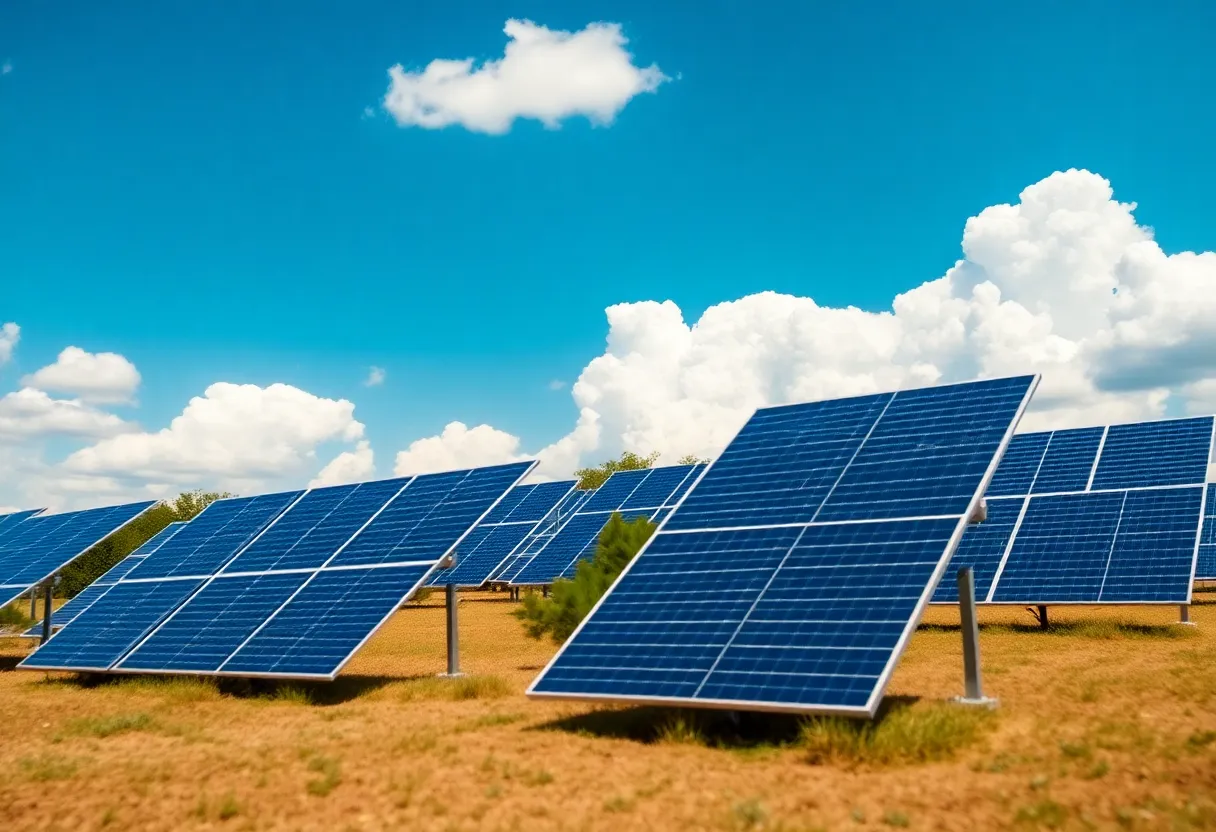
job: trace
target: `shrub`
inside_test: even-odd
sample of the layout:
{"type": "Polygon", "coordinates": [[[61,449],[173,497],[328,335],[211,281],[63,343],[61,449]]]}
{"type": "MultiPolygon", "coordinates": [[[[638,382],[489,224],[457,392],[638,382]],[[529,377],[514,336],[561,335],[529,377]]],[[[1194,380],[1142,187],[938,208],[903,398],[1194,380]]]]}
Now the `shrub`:
{"type": "Polygon", "coordinates": [[[600,534],[593,560],[580,562],[573,580],[560,579],[555,582],[547,599],[532,593],[523,596],[523,606],[514,613],[522,621],[529,636],[539,639],[548,634],[555,643],[562,643],[568,638],[651,536],[656,526],[643,517],[627,523],[619,513],[614,513],[600,534]]]}

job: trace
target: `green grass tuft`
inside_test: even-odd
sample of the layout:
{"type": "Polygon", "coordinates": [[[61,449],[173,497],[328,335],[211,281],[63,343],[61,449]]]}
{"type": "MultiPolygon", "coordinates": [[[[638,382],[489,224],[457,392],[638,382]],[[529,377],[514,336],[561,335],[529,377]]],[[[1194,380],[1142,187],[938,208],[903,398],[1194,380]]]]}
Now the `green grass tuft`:
{"type": "Polygon", "coordinates": [[[696,718],[688,714],[678,711],[669,715],[659,723],[657,730],[657,741],[661,743],[696,745],[705,746],[707,742],[703,728],[696,718]]]}
{"type": "Polygon", "coordinates": [[[70,779],[75,776],[77,769],[76,763],[69,759],[53,754],[43,754],[32,757],[23,757],[18,762],[19,771],[26,777],[37,782],[44,782],[70,779]]]}
{"type": "Polygon", "coordinates": [[[1060,828],[1067,822],[1069,815],[1067,808],[1053,800],[1045,799],[1035,803],[1019,808],[1015,816],[1015,821],[1020,824],[1032,825],[1039,828],[1054,829],[1060,828]]]}
{"type": "Polygon", "coordinates": [[[320,797],[327,796],[341,782],[340,763],[336,759],[324,756],[316,756],[309,763],[309,770],[321,775],[307,783],[306,788],[309,794],[320,797]]]}
{"type": "Polygon", "coordinates": [[[762,804],[757,799],[750,799],[734,805],[732,812],[736,827],[745,830],[755,829],[762,826],[767,817],[767,812],[762,804]]]}
{"type": "Polygon", "coordinates": [[[34,624],[22,608],[24,602],[17,602],[0,608],[0,631],[9,630],[20,633],[34,624]]]}
{"type": "Polygon", "coordinates": [[[801,742],[810,763],[892,765],[931,762],[950,759],[961,749],[980,740],[996,719],[991,711],[935,703],[923,705],[894,704],[875,721],[853,720],[836,717],[809,718],[802,725],[801,742]]]}
{"type": "Polygon", "coordinates": [[[451,679],[437,677],[414,679],[401,684],[400,700],[407,702],[421,700],[454,700],[458,701],[502,698],[513,693],[513,688],[507,681],[500,677],[492,675],[470,675],[451,679]]]}
{"type": "Polygon", "coordinates": [[[139,712],[127,714],[118,714],[102,717],[89,717],[72,720],[68,725],[68,732],[77,735],[105,738],[124,733],[154,730],[156,726],[155,720],[146,713],[139,712]]]}
{"type": "Polygon", "coordinates": [[[272,690],[267,697],[272,701],[291,704],[304,705],[310,705],[314,703],[314,698],[311,690],[297,685],[280,685],[272,690]]]}
{"type": "Polygon", "coordinates": [[[909,816],[904,812],[896,810],[891,810],[884,814],[882,820],[885,825],[897,828],[907,828],[910,824],[909,816]]]}

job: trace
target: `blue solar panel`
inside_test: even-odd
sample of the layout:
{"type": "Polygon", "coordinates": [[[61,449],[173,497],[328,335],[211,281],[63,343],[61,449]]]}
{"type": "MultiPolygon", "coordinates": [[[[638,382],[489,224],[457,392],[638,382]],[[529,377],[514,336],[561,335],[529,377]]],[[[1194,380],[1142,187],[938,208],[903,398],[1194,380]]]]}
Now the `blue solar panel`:
{"type": "Polygon", "coordinates": [[[628,522],[641,517],[649,519],[663,506],[673,505],[683,493],[682,485],[700,475],[705,466],[684,465],[614,473],[541,548],[529,557],[510,580],[513,585],[545,585],[563,577],[573,577],[579,561],[591,558],[594,554],[600,533],[614,512],[621,511],[628,522]]]}
{"type": "Polygon", "coordinates": [[[1025,497],[987,499],[987,517],[984,522],[971,526],[967,529],[951,560],[950,567],[946,572],[933,597],[933,603],[956,603],[958,599],[958,589],[954,577],[959,569],[970,566],[973,570],[975,599],[981,603],[987,599],[994,578],[1002,561],[1025,502],[1025,497]]]}
{"type": "Polygon", "coordinates": [[[19,664],[25,669],[52,669],[106,671],[123,656],[131,646],[148,633],[197,589],[203,581],[191,579],[175,579],[162,581],[120,582],[19,664]]]}
{"type": "Polygon", "coordinates": [[[549,516],[575,485],[573,480],[534,486],[518,486],[508,493],[508,498],[522,489],[525,496],[511,500],[513,508],[505,514],[494,510],[460,542],[455,554],[456,562],[453,567],[436,571],[429,581],[430,586],[451,585],[465,587],[478,587],[486,583],[505,561],[520,549],[533,530],[549,516]]]}
{"type": "MultiPolygon", "coordinates": [[[[222,670],[233,675],[289,675],[330,678],[350,656],[345,652],[316,673],[315,664],[339,649],[354,650],[468,532],[535,464],[531,462],[464,471],[257,498],[217,502],[146,559],[20,667],[140,672],[215,673],[232,657],[238,657],[240,670],[222,670]],[[351,569],[337,565],[343,553],[354,549],[358,557],[395,558],[423,556],[420,562],[392,562],[379,567],[351,569]],[[120,626],[99,636],[106,615],[115,615],[115,604],[125,599],[147,606],[147,614],[120,617],[120,626]],[[208,566],[221,572],[186,580],[160,577],[208,566]],[[316,628],[299,629],[301,608],[311,623],[337,629],[314,639],[316,628]],[[367,609],[326,608],[325,604],[367,603],[367,609]],[[279,656],[272,651],[286,639],[300,642],[279,656]],[[154,578],[141,575],[155,559],[154,578]],[[301,672],[295,665],[300,661],[314,663],[301,672]]],[[[524,522],[503,527],[529,529],[535,524],[524,522]]]]}
{"type": "Polygon", "coordinates": [[[225,674],[249,676],[268,675],[332,679],[361,645],[387,619],[426,576],[430,567],[425,565],[339,570],[322,570],[221,667],[225,674]]]}
{"type": "Polygon", "coordinates": [[[1112,426],[1108,429],[1101,456],[1092,484],[1092,490],[1205,483],[1212,448],[1213,416],[1112,426]]]}
{"type": "Polygon", "coordinates": [[[191,671],[201,672],[216,671],[253,633],[256,629],[305,583],[312,572],[280,572],[215,578],[165,620],[156,630],[117,665],[118,670],[191,671]]]}
{"type": "Polygon", "coordinates": [[[209,577],[231,560],[233,556],[283,513],[303,492],[296,491],[255,497],[220,500],[211,504],[168,542],[138,565],[128,577],[133,580],[186,576],[209,577]]]}
{"type": "Polygon", "coordinates": [[[509,584],[531,560],[537,554],[544,548],[562,526],[572,517],[594,492],[593,490],[576,490],[568,495],[559,505],[555,511],[533,530],[515,555],[504,562],[496,574],[492,574],[491,580],[509,584]]]}
{"type": "Polygon", "coordinates": [[[55,573],[64,566],[153,506],[155,501],[138,503],[27,519],[0,542],[0,607],[55,573]]]}
{"type": "Polygon", "coordinates": [[[227,573],[318,568],[383,508],[410,480],[404,478],[312,490],[223,569],[227,573]]]}
{"type": "Polygon", "coordinates": [[[873,716],[890,674],[1032,391],[1036,378],[1024,377],[760,410],[688,494],[528,691],[535,696],[624,700],[732,708],[830,712],[873,716]]]}
{"type": "MultiPolygon", "coordinates": [[[[1212,447],[1213,417],[1202,417],[1039,433],[1016,437],[1000,466],[988,492],[1033,494],[1019,526],[1010,523],[1010,507],[993,514],[991,500],[988,520],[968,530],[956,556],[956,566],[977,557],[984,570],[977,569],[977,601],[1009,604],[1189,603],[1192,565],[1209,555],[1202,542],[1196,543],[1203,483],[1212,447]],[[995,556],[1000,565],[985,594],[983,577],[995,556]]],[[[942,585],[933,599],[940,602],[956,601],[952,586],[942,585]]]]}
{"type": "Polygon", "coordinates": [[[34,509],[16,512],[0,516],[0,544],[1,546],[5,537],[15,532],[17,528],[23,521],[36,516],[42,513],[45,509],[34,509]]]}
{"type": "Polygon", "coordinates": [[[1197,580],[1216,580],[1216,485],[1208,485],[1205,503],[1205,512],[1196,565],[1195,576],[1197,580]]]}
{"type": "MultiPolygon", "coordinates": [[[[116,564],[93,583],[52,612],[52,627],[57,628],[64,626],[86,609],[129,573],[146,557],[162,545],[186,524],[174,521],[116,564]]],[[[42,622],[40,621],[23,634],[30,637],[41,636],[42,622]]]]}

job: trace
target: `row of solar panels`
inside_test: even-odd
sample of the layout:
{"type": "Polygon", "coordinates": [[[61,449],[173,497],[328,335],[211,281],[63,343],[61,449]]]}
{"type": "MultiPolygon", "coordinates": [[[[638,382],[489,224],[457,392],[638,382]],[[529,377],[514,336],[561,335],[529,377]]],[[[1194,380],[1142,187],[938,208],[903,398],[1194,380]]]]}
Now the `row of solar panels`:
{"type": "MultiPolygon", "coordinates": [[[[474,499],[460,484],[511,466],[218,503],[156,545],[23,666],[154,672],[198,672],[331,678],[357,648],[421,582],[455,582],[463,562],[471,586],[490,578],[522,582],[532,564],[567,535],[549,569],[569,570],[589,550],[612,510],[645,515],[660,523],[660,530],[532,688],[534,695],[583,696],[871,713],[897,657],[960,539],[993,537],[1007,513],[997,500],[1020,500],[1019,516],[1008,530],[988,595],[1028,552],[1041,554],[1076,530],[1090,553],[1107,546],[1100,584],[1120,585],[1120,553],[1143,555],[1163,533],[1182,539],[1182,515],[1189,517],[1192,548],[1207,500],[1191,469],[1205,468],[1212,442],[1211,418],[1103,429],[1092,455],[1069,432],[1016,438],[1000,470],[996,466],[1036,381],[1024,377],[760,410],[708,471],[688,466],[617,474],[593,495],[570,492],[571,483],[517,488],[501,476],[474,499]],[[1089,520],[1094,506],[1120,503],[1113,527],[1063,524],[1089,520]],[[963,529],[987,485],[990,519],[963,536],[963,529]],[[1068,491],[1051,484],[1059,466],[1088,470],[1068,491]],[[448,576],[437,575],[438,560],[455,545],[462,556],[448,576]]],[[[980,558],[961,547],[956,562],[980,558]]]]}

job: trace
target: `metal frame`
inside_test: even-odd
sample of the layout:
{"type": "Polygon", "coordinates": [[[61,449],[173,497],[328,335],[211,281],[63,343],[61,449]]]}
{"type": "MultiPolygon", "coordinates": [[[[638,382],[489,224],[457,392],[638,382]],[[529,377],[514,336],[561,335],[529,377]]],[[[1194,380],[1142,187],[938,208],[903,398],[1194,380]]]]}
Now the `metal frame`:
{"type": "MultiPolygon", "coordinates": [[[[637,564],[671,517],[677,514],[683,503],[722,457],[717,457],[707,465],[653,534],[528,687],[525,695],[535,699],[608,702],[783,713],[835,715],[873,719],[895,666],[901,657],[957,547],[967,523],[985,492],[1040,381],[1040,375],[1034,374],[1022,399],[966,509],[961,516],[901,635],[892,650],[886,666],[878,678],[865,707],[785,705],[771,702],[743,700],[700,699],[678,697],[636,696],[540,692],[536,690],[537,683],[546,675],[633,567],[637,564]]],[[[915,390],[938,389],[976,382],[924,386],[915,390]]],[[[900,392],[912,392],[905,390],[893,393],[884,410],[893,402],[900,392]]],[[[849,466],[845,465],[833,486],[833,491],[849,466]]],[[[746,420],[728,444],[732,444],[746,425],[746,420]]],[[[881,415],[874,420],[866,438],[881,419],[881,415]]],[[[898,520],[912,520],[917,518],[888,518],[898,520]]],[[[853,458],[865,443],[863,439],[853,458]]],[[[819,511],[830,495],[820,504],[819,511]]],[[[750,528],[769,528],[765,525],[750,528]]]]}

